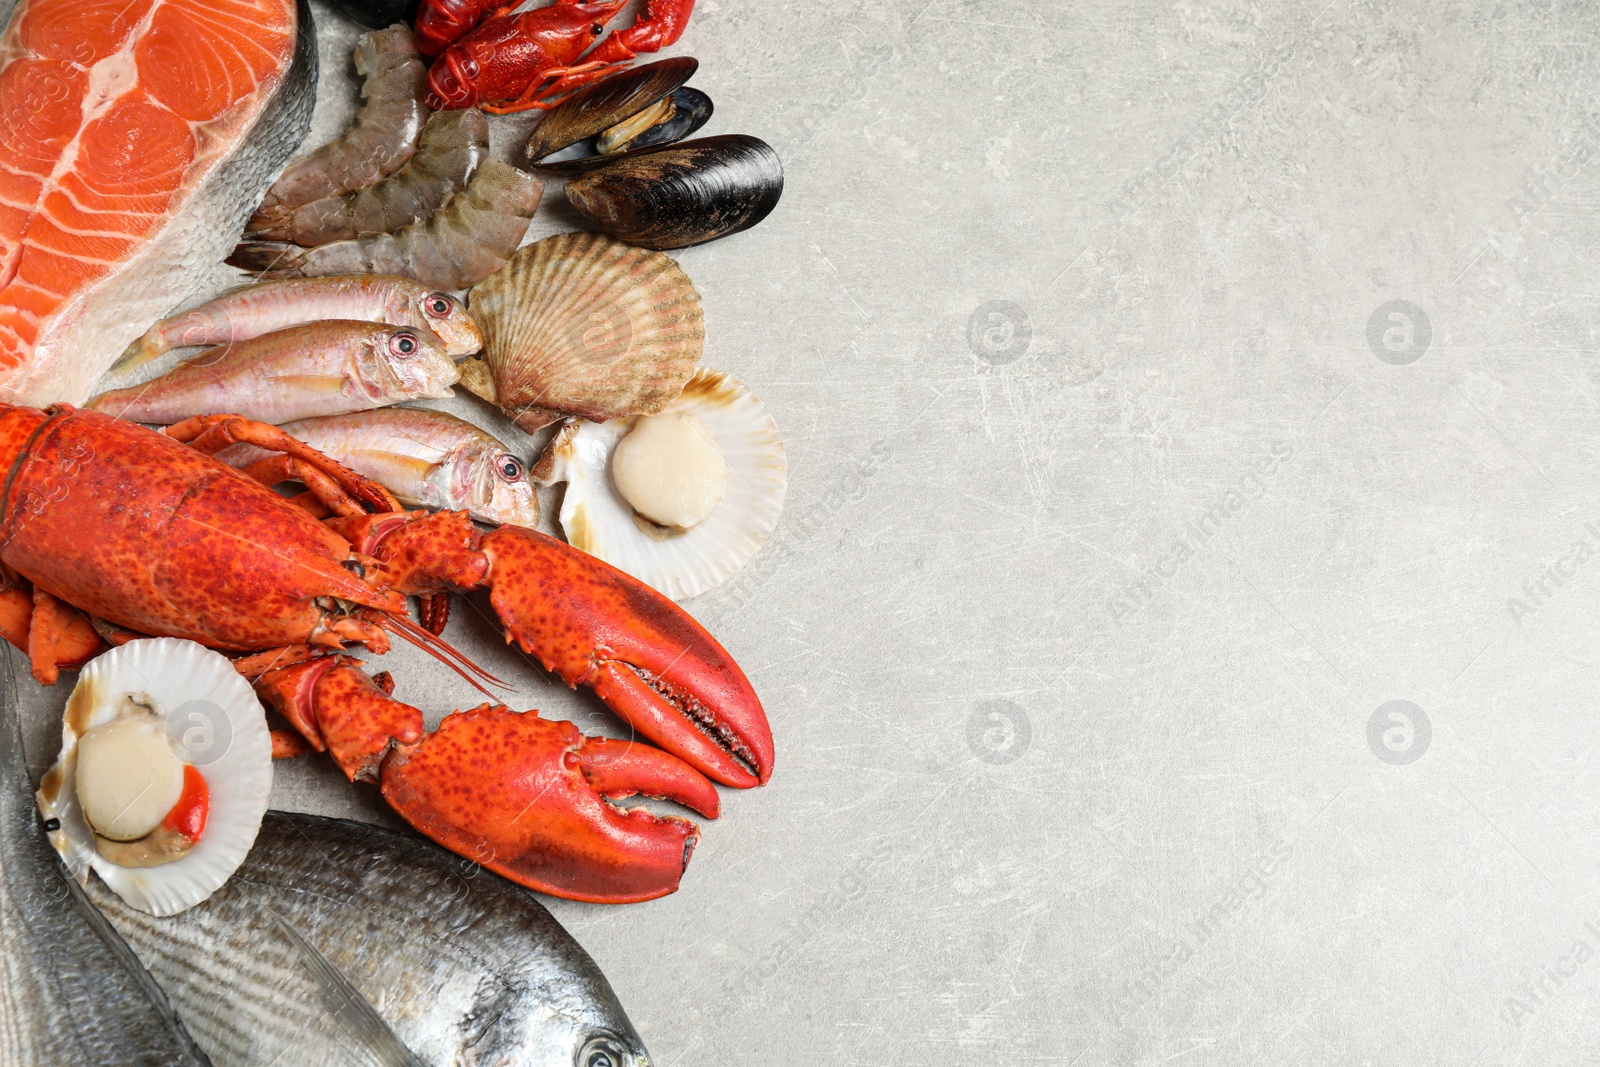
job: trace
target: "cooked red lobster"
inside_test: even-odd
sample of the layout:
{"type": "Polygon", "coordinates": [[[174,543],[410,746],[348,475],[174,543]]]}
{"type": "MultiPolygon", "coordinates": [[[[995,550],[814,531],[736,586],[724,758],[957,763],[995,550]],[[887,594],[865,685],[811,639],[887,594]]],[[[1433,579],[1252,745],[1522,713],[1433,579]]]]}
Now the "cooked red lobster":
{"type": "Polygon", "coordinates": [[[716,641],[676,605],[630,577],[555,539],[512,525],[481,533],[462,512],[402,511],[387,491],[271,426],[232,416],[206,416],[157,431],[65,405],[45,410],[0,404],[0,560],[10,587],[0,598],[0,631],[28,654],[36,678],[47,684],[103,647],[142,635],[181,637],[245,656],[235,663],[313,749],[328,751],[349,778],[375,782],[399,815],[437,842],[530,888],[585,901],[626,903],[675,891],[699,833],[691,822],[607,803],[635,793],[664,797],[715,818],[719,797],[707,777],[738,788],[766,782],[773,767],[772,737],[762,706],[742,672],[716,641]],[[450,592],[485,588],[508,636],[569,685],[586,684],[639,733],[665,748],[584,736],[573,725],[489,704],[450,715],[430,734],[418,709],[395,700],[342,649],[355,645],[383,653],[392,633],[423,647],[462,672],[493,680],[441,639],[450,592]],[[240,473],[211,456],[237,441],[276,452],[240,473]],[[426,628],[407,616],[407,595],[424,597],[426,628]],[[309,490],[293,501],[268,487],[292,479],[309,490]]]}
{"type": "Polygon", "coordinates": [[[519,3],[498,5],[495,0],[422,0],[415,22],[416,39],[423,54],[438,57],[430,68],[428,105],[436,110],[477,106],[498,113],[551,108],[564,94],[612,74],[639,53],[656,51],[679,40],[692,12],[694,0],[651,0],[632,26],[614,32],[578,62],[604,33],[607,24],[625,6],[626,0],[562,0],[521,13],[512,13],[519,3]]]}

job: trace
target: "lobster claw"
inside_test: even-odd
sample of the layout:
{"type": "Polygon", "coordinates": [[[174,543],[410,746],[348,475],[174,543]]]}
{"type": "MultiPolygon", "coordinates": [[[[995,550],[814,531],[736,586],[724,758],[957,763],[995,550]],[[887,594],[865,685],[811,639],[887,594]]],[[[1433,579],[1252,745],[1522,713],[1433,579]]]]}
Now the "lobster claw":
{"type": "Polygon", "coordinates": [[[426,733],[421,711],[393,698],[349,657],[337,654],[268,670],[255,683],[259,696],[289,721],[312,748],[329,751],[350,779],[376,780],[389,804],[411,825],[441,845],[532,889],[602,904],[651,899],[675,891],[698,838],[698,829],[685,819],[617,808],[608,802],[638,793],[677,802],[710,818],[718,817],[719,796],[710,781],[673,756],[639,743],[584,736],[572,723],[489,705],[446,716],[435,733],[426,733]]]}
{"type": "Polygon", "coordinates": [[[603,798],[640,792],[675,800],[714,818],[717,800],[713,785],[672,757],[642,745],[585,738],[571,723],[485,705],[449,716],[417,746],[395,750],[384,763],[381,786],[385,798],[411,825],[439,844],[525,886],[558,896],[600,903],[625,903],[657,898],[676,890],[700,834],[688,820],[614,808],[603,798]]]}
{"type": "Polygon", "coordinates": [[[741,669],[709,633],[677,605],[646,585],[590,555],[550,537],[516,526],[503,526],[483,536],[477,548],[491,561],[488,576],[492,604],[512,639],[571,686],[588,685],[638,733],[716,781],[742,789],[768,782],[773,768],[773,738],[762,705],[741,669]]]}

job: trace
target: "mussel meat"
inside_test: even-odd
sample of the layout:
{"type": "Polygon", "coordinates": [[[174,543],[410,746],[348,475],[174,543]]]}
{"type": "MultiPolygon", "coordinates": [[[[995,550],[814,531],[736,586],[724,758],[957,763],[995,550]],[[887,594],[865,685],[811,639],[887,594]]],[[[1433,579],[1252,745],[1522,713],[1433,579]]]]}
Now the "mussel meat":
{"type": "Polygon", "coordinates": [[[564,194],[575,209],[597,228],[631,244],[658,250],[688,247],[747,229],[762,221],[778,203],[783,189],[783,169],[777,153],[764,141],[747,135],[722,135],[627,153],[616,161],[568,181],[564,194]]]}
{"type": "Polygon", "coordinates": [[[698,130],[710,117],[714,108],[708,95],[684,85],[698,68],[698,61],[689,57],[676,57],[633,68],[573,93],[547,114],[535,128],[524,153],[527,165],[561,174],[574,174],[610,163],[629,153],[680,141],[698,130]]]}

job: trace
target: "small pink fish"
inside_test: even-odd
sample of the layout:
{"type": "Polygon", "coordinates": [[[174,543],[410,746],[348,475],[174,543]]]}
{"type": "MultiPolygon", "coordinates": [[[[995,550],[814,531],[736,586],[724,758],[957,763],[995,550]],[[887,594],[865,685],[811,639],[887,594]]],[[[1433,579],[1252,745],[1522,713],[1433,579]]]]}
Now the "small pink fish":
{"type": "MultiPolygon", "coordinates": [[[[282,429],[339,462],[387,487],[402,504],[441,510],[466,510],[478,521],[536,528],[539,520],[538,496],[523,463],[499,440],[470,423],[449,414],[426,409],[388,408],[310,419],[285,424],[282,429]]],[[[218,453],[217,459],[241,468],[270,454],[248,445],[235,445],[218,453]]]]}
{"type": "Polygon", "coordinates": [[[366,410],[413,399],[450,397],[458,368],[435,339],[412,328],[345,320],[331,320],[301,325],[212,348],[148,383],[101,394],[85,406],[131,421],[169,425],[200,414],[236,414],[274,424],[303,418],[366,410]]]}

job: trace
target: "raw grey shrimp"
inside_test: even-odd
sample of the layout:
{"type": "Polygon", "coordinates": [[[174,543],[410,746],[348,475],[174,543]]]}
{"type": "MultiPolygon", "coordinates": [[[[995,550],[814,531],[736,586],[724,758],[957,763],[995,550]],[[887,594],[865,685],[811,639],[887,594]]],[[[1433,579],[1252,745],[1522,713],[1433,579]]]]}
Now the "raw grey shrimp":
{"type": "Polygon", "coordinates": [[[502,161],[490,159],[483,162],[466,188],[424,221],[405,227],[396,233],[370,235],[308,249],[281,242],[246,241],[237,246],[227,263],[267,278],[311,277],[368,272],[404,275],[440,289],[465,289],[488,277],[512,254],[524,237],[542,194],[543,182],[502,161]]]}
{"type": "Polygon", "coordinates": [[[363,77],[363,106],[348,130],[328,144],[288,166],[272,186],[246,228],[248,233],[280,225],[290,212],[305,204],[376,183],[402,167],[414,155],[427,112],[423,99],[426,89],[426,70],[409,29],[400,25],[362,35],[355,51],[355,67],[363,77]]]}
{"type": "Polygon", "coordinates": [[[367,234],[392,233],[426,218],[441,207],[451,195],[464,188],[488,152],[488,126],[484,114],[475,108],[432,113],[424,126],[416,154],[394,174],[369,187],[314,201],[289,213],[282,222],[251,234],[265,240],[286,240],[302,246],[318,246],[367,234]]]}

